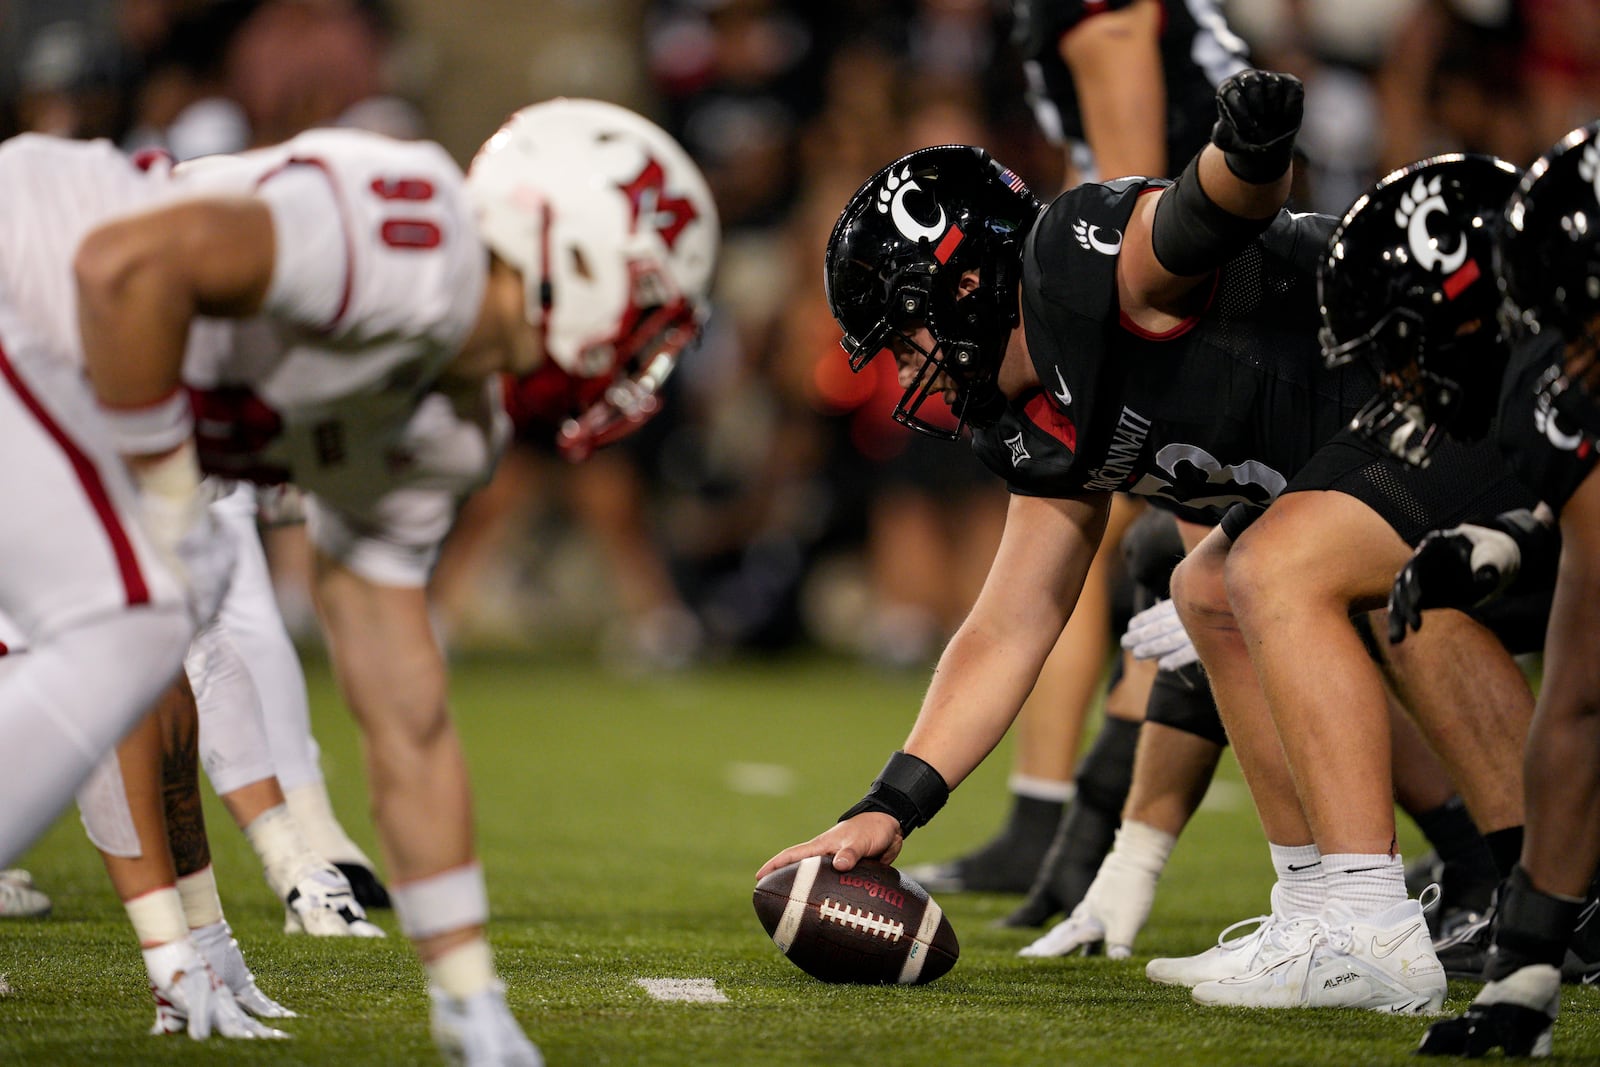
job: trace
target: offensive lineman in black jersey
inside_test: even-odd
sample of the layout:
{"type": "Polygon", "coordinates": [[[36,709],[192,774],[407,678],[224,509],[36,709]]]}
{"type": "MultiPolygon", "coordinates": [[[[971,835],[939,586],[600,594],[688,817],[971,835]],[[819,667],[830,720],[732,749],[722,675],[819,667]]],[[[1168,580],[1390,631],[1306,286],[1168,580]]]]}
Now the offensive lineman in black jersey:
{"type": "Polygon", "coordinates": [[[1543,503],[1533,514],[1515,511],[1429,535],[1394,584],[1391,639],[1402,640],[1409,627],[1423,632],[1423,610],[1474,605],[1528,578],[1528,571],[1556,569],[1557,590],[1546,636],[1543,680],[1527,744],[1525,785],[1528,817],[1521,860],[1502,888],[1484,975],[1487,983],[1464,1016],[1432,1025],[1418,1049],[1422,1054],[1478,1057],[1501,1047],[1507,1056],[1550,1055],[1564,968],[1593,973],[1595,874],[1600,855],[1600,503],[1600,266],[1600,121],[1571,132],[1535,164],[1508,202],[1496,242],[1496,268],[1516,340],[1509,359],[1462,358],[1460,354],[1388,352],[1400,385],[1387,391],[1383,441],[1403,451],[1449,433],[1469,437],[1483,429],[1451,423],[1451,410],[1498,402],[1497,442],[1543,503]],[[1427,383],[1446,382],[1446,404],[1427,383]]]}
{"type": "MultiPolygon", "coordinates": [[[[1288,76],[1248,70],[1221,85],[1213,141],[1173,184],[1139,178],[1078,188],[1043,213],[1019,180],[976,148],[923,149],[885,168],[858,192],[834,229],[826,264],[830,300],[857,369],[882,351],[894,353],[906,391],[895,418],[927,433],[953,438],[970,425],[976,450],[1013,488],[1005,534],[980,600],[946,649],[906,747],[892,757],[868,795],[832,829],[767,861],[761,874],[807,856],[830,853],[841,870],[865,855],[892,861],[910,830],[926,822],[1004,733],[1077,595],[1113,490],[1151,495],[1204,522],[1234,517],[1201,546],[1220,564],[1232,535],[1264,541],[1245,529],[1373,392],[1373,377],[1361,366],[1321,374],[1308,279],[1332,220],[1281,213],[1301,101],[1300,83],[1288,76]],[[922,407],[936,391],[952,406],[954,425],[937,425],[922,407]]],[[[1380,933],[1407,951],[1322,995],[1306,995],[1303,982],[1288,1001],[1255,996],[1257,1004],[1355,1004],[1387,1010],[1436,1009],[1445,987],[1415,901],[1405,901],[1390,808],[1377,820],[1382,844],[1350,853],[1381,853],[1401,903],[1353,914],[1365,901],[1330,900],[1334,922],[1316,918],[1324,885],[1317,879],[1306,908],[1279,932],[1304,931],[1296,958],[1305,974],[1329,964],[1334,945],[1380,933]]],[[[1274,730],[1252,676],[1247,720],[1224,716],[1272,840],[1315,855],[1274,730]]],[[[1390,803],[1386,740],[1377,781],[1359,785],[1390,803]]],[[[1407,548],[1386,519],[1366,510],[1403,558],[1407,548]]],[[[1354,658],[1375,676],[1379,717],[1387,715],[1376,672],[1357,643],[1354,658]]],[[[1227,986],[1202,1001],[1230,1003],[1227,986]]],[[[1338,492],[1298,495],[1360,502],[1338,492]]],[[[1268,528],[1305,535],[1291,520],[1268,528]]],[[[1497,480],[1479,495],[1507,495],[1497,480]]]]}
{"type": "MultiPolygon", "coordinates": [[[[1122,537],[1143,510],[1132,496],[1114,502],[1104,538],[1072,617],[1017,721],[1009,816],[999,836],[959,859],[907,869],[932,892],[1027,889],[1028,899],[1001,922],[1016,926],[1040,926],[1060,911],[1072,911],[1086,892],[1119,827],[1134,771],[1135,745],[1143,748],[1143,780],[1173,783],[1207,777],[1216,757],[1209,743],[1195,741],[1188,723],[1217,721],[1208,688],[1197,665],[1157,676],[1156,667],[1124,652],[1114,666],[1103,724],[1092,747],[1075,769],[1073,763],[1108,651],[1106,633],[1119,545],[1130,569],[1152,537],[1171,537],[1171,518],[1145,514],[1130,542],[1122,537]],[[1179,736],[1141,729],[1144,716],[1178,723],[1179,736]]],[[[1065,188],[1090,178],[1132,175],[1167,177],[1204,147],[1215,117],[1215,84],[1246,67],[1246,44],[1229,29],[1212,0],[1166,6],[1155,0],[1015,0],[1013,38],[1024,59],[1029,101],[1048,140],[1066,150],[1065,188]]],[[[1122,844],[1154,847],[1179,829],[1163,818],[1161,826],[1130,826],[1122,844]]],[[[1135,590],[1133,610],[1147,607],[1153,593],[1135,590]]]]}

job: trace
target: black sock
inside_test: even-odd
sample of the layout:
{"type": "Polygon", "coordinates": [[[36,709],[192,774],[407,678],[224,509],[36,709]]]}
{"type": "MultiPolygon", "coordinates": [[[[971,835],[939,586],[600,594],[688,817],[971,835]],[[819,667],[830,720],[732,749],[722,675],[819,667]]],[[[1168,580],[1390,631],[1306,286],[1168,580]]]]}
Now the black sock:
{"type": "Polygon", "coordinates": [[[1487,840],[1478,830],[1460,797],[1454,796],[1443,804],[1412,816],[1414,821],[1437,853],[1444,868],[1440,881],[1442,891],[1441,912],[1458,907],[1480,912],[1486,910],[1494,888],[1509,870],[1500,868],[1487,840]]]}
{"type": "Polygon", "coordinates": [[[1523,844],[1524,828],[1521,824],[1488,833],[1483,837],[1501,878],[1508,877],[1519,861],[1523,844]]]}

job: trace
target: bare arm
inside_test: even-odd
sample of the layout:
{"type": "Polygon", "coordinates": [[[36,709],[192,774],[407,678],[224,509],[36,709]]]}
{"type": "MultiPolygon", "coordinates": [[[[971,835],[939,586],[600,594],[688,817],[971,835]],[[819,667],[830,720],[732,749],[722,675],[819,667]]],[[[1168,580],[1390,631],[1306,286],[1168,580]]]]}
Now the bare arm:
{"type": "Polygon", "coordinates": [[[1214,271],[1263,232],[1287,201],[1291,182],[1291,155],[1302,112],[1303,87],[1293,76],[1248,69],[1224,81],[1217,89],[1218,117],[1210,142],[1169,188],[1140,199],[1129,222],[1117,268],[1120,309],[1142,328],[1159,332],[1171,329],[1198,311],[1196,290],[1214,271]]]}
{"type": "MultiPolygon", "coordinates": [[[[951,788],[959,784],[996,745],[1018,713],[1075,604],[1104,527],[1110,496],[1100,494],[1077,499],[1011,497],[1004,534],[986,582],[973,608],[944,651],[904,750],[931,765],[951,788]]],[[[900,824],[890,815],[870,810],[839,824],[810,841],[782,851],[764,864],[757,877],[806,857],[833,853],[836,867],[845,871],[864,855],[892,862],[903,842],[900,824]]]]}
{"type": "Polygon", "coordinates": [[[1126,8],[1102,13],[1078,23],[1059,42],[1060,55],[1072,73],[1085,133],[1102,179],[1131,175],[1162,176],[1167,175],[1165,132],[1166,94],[1158,44],[1162,14],[1157,0],[1143,0],[1126,8]]]}
{"type": "Polygon", "coordinates": [[[177,389],[190,322],[197,314],[242,317],[258,311],[271,280],[276,247],[272,224],[266,204],[246,198],[193,200],[115,221],[91,232],[80,246],[74,264],[79,296],[79,320],[88,376],[100,401],[112,407],[139,407],[159,401],[177,389]]]}

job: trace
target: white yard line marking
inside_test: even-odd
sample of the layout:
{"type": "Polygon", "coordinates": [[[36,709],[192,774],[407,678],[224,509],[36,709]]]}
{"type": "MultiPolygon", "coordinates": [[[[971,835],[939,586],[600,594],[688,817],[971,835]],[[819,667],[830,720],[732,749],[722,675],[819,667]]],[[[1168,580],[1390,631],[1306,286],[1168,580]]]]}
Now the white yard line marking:
{"type": "Polygon", "coordinates": [[[784,796],[794,793],[797,783],[797,774],[792,768],[777,764],[749,762],[733,762],[725,767],[725,783],[730,790],[743,795],[762,796],[784,796]]]}
{"type": "Polygon", "coordinates": [[[707,1003],[726,1003],[729,999],[717,987],[713,979],[705,978],[683,979],[664,979],[636,978],[634,983],[643,988],[652,999],[659,1001],[669,1001],[707,1003]]]}

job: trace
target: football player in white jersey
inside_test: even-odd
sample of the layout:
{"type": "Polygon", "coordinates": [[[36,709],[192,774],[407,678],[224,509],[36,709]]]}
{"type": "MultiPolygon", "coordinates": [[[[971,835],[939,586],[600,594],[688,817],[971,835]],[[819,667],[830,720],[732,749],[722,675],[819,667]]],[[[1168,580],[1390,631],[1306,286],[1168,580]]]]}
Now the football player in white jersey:
{"type": "Polygon", "coordinates": [[[488,902],[473,848],[467,775],[447,710],[445,661],[429,627],[423,583],[462,497],[486,479],[507,433],[498,397],[501,372],[549,376],[563,451],[576,458],[630,430],[656,410],[658,387],[703,320],[717,242],[716,212],[700,172],[670,137],[630,112],[592,101],[555,101],[519,111],[480,151],[466,179],[437,145],[395,142],[350,131],[313,131],[275,148],[204,161],[164,178],[140,178],[104,151],[27,138],[13,150],[36,187],[19,228],[66,213],[85,239],[24,254],[38,274],[38,253],[70,259],[77,286],[54,303],[29,300],[27,271],[0,270],[0,370],[8,403],[22,410],[0,437],[29,449],[38,463],[11,467],[13,494],[30,505],[0,515],[0,539],[20,562],[0,578],[0,605],[21,622],[43,667],[0,686],[0,731],[28,733],[40,720],[61,737],[30,735],[49,759],[0,756],[0,780],[27,818],[0,837],[0,856],[10,857],[36,835],[80,778],[175,672],[195,617],[206,618],[216,599],[207,576],[225,566],[198,495],[201,469],[256,481],[289,480],[306,490],[317,606],[341,687],[364,732],[374,808],[400,922],[428,968],[436,1040],[464,1063],[539,1063],[505,1005],[483,934],[488,902]],[[69,612],[53,584],[39,577],[65,536],[36,518],[46,502],[97,566],[77,568],[81,597],[69,612]],[[115,663],[135,658],[138,687],[78,684],[62,666],[88,656],[115,663]],[[82,371],[58,369],[81,346],[82,371]],[[133,475],[137,497],[115,463],[120,455],[133,475]],[[120,181],[120,201],[101,206],[120,181]]]}

